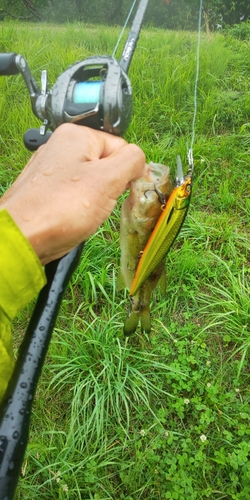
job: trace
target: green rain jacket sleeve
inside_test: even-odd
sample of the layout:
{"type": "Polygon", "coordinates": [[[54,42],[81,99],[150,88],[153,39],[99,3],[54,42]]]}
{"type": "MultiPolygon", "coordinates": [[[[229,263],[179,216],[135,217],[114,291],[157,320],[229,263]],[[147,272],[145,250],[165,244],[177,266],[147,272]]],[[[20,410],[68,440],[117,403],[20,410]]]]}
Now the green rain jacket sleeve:
{"type": "Polygon", "coordinates": [[[44,272],[40,262],[32,247],[16,225],[6,210],[0,210],[0,229],[1,233],[0,244],[0,263],[1,267],[0,290],[0,402],[4,394],[13,369],[13,353],[11,329],[11,322],[14,318],[35,296],[45,284],[46,280],[44,272]]]}

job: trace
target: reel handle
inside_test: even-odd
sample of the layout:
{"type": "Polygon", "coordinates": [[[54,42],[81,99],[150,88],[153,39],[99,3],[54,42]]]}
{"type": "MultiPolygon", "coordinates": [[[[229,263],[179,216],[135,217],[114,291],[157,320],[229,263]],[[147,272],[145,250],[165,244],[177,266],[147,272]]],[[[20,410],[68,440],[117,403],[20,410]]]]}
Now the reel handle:
{"type": "Polygon", "coordinates": [[[0,76],[6,76],[13,75],[19,73],[19,69],[17,68],[15,59],[16,57],[16,53],[0,53],[0,76]]]}
{"type": "Polygon", "coordinates": [[[41,134],[39,129],[33,128],[32,129],[28,129],[24,135],[24,139],[23,137],[25,147],[30,151],[32,152],[36,151],[39,147],[47,142],[52,133],[51,131],[47,131],[44,135],[41,134]]]}

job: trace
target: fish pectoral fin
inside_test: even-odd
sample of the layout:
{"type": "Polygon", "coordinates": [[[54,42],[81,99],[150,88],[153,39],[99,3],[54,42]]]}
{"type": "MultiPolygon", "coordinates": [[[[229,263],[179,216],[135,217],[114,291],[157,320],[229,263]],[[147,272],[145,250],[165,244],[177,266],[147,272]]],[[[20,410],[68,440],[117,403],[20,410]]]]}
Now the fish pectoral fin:
{"type": "Polygon", "coordinates": [[[119,291],[127,287],[126,286],[126,285],[122,271],[120,270],[116,280],[116,287],[117,291],[119,291]]]}
{"type": "Polygon", "coordinates": [[[132,268],[129,267],[129,262],[127,268],[127,269],[132,272],[135,272],[136,270],[141,257],[142,257],[143,253],[143,251],[144,250],[140,251],[136,259],[135,259],[133,259],[133,263],[134,265],[134,260],[135,260],[135,266],[132,268]]]}

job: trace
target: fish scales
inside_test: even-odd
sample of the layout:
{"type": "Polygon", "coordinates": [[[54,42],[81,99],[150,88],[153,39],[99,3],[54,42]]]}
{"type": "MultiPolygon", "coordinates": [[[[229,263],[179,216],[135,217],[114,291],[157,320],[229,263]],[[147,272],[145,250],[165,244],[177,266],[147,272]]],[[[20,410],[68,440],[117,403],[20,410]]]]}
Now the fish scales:
{"type": "MultiPolygon", "coordinates": [[[[117,288],[130,288],[133,281],[138,262],[138,257],[145,247],[161,213],[162,213],[161,204],[155,191],[155,187],[165,195],[167,200],[172,190],[169,167],[151,162],[145,177],[131,183],[129,195],[123,203],[121,211],[120,236],[121,258],[121,268],[117,283],[117,288]]],[[[136,294],[131,299],[131,309],[125,321],[124,328],[125,336],[134,333],[140,320],[141,320],[141,330],[149,333],[151,328],[150,312],[149,309],[151,293],[158,283],[160,279],[164,280],[165,270],[165,258],[163,257],[149,277],[145,281],[136,294]]]]}

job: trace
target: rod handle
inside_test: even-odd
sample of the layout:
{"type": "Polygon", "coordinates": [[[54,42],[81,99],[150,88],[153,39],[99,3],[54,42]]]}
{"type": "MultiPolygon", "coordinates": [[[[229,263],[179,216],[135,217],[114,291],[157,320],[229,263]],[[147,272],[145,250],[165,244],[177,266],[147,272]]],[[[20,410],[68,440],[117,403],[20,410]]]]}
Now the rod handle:
{"type": "Polygon", "coordinates": [[[0,76],[4,76],[13,75],[19,73],[19,69],[17,68],[15,60],[16,54],[16,53],[11,52],[13,53],[0,53],[0,76]]]}
{"type": "Polygon", "coordinates": [[[17,484],[19,478],[17,474],[16,478],[6,476],[4,477],[0,477],[0,496],[1,500],[10,500],[14,498],[14,495],[17,484]],[[7,494],[5,493],[8,492],[7,494]]]}

